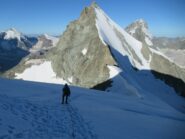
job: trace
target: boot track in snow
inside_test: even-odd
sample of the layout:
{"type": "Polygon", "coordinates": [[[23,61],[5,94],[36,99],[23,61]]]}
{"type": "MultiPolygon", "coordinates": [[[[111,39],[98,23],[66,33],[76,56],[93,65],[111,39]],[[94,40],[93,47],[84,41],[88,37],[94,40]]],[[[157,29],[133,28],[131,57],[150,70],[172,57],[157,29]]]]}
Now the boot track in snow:
{"type": "Polygon", "coordinates": [[[83,118],[75,107],[70,104],[64,105],[57,103],[49,105],[51,103],[46,104],[17,99],[1,95],[0,98],[0,109],[2,114],[0,116],[0,139],[37,139],[74,139],[97,139],[97,136],[94,134],[92,129],[89,124],[85,122],[83,118]]]}

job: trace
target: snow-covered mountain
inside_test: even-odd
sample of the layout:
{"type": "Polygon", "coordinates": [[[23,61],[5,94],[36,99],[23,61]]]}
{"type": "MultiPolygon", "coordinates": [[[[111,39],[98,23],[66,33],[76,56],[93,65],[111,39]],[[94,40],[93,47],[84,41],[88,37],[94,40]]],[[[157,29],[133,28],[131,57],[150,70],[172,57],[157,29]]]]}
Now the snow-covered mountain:
{"type": "MultiPolygon", "coordinates": [[[[10,70],[5,72],[3,75],[5,77],[12,78],[16,77],[16,74],[14,73],[26,71],[27,68],[28,70],[29,68],[28,73],[26,77],[23,77],[27,79],[29,76],[29,80],[36,81],[38,81],[40,78],[40,81],[44,82],[48,82],[49,80],[53,83],[57,83],[60,81],[61,83],[61,79],[57,82],[57,79],[52,80],[50,80],[53,76],[55,74],[50,67],[47,67],[47,66],[52,64],[48,62],[44,63],[46,61],[47,57],[45,56],[51,49],[55,47],[59,39],[56,37],[50,36],[46,34],[43,35],[41,35],[36,38],[37,40],[32,46],[29,50],[29,55],[28,55],[21,60],[20,63],[10,70]],[[37,73],[37,76],[33,76],[33,73],[28,74],[31,69],[32,73],[34,70],[34,74],[37,73]],[[38,67],[39,64],[39,70],[37,67],[38,67]],[[43,69],[45,69],[44,73],[43,70],[43,69]],[[43,64],[43,66],[41,65],[40,64],[43,64]],[[35,69],[36,67],[36,70],[33,69],[35,69]]],[[[20,77],[22,76],[17,76],[20,77]]]]}
{"type": "Polygon", "coordinates": [[[140,41],[150,46],[153,46],[152,38],[153,40],[153,38],[150,32],[149,33],[148,24],[142,19],[138,19],[140,20],[137,20],[125,28],[126,31],[135,38],[140,41]]]}
{"type": "MultiPolygon", "coordinates": [[[[137,138],[147,139],[149,138],[168,139],[173,138],[184,139],[185,117],[184,119],[185,107],[185,99],[177,94],[178,91],[181,95],[185,95],[185,86],[183,81],[185,73],[183,69],[179,68],[174,62],[170,60],[160,52],[152,48],[152,45],[148,44],[145,38],[151,39],[142,20],[138,21],[140,27],[146,29],[135,29],[135,32],[142,31],[141,39],[135,38],[112,20],[97,4],[93,3],[90,7],[86,7],[82,12],[79,18],[68,25],[66,30],[60,38],[56,46],[43,53],[35,54],[35,51],[26,57],[14,68],[6,72],[3,76],[32,81],[36,82],[30,82],[18,80],[12,80],[0,79],[0,128],[0,138],[67,138],[93,139],[102,138],[130,139],[137,138]],[[70,86],[71,90],[71,100],[69,105],[61,105],[61,98],[62,84],[67,83],[71,85],[80,86],[80,87],[70,86]],[[104,89],[104,91],[93,90],[88,88],[104,89]],[[157,79],[156,77],[162,78],[162,80],[157,79]],[[37,82],[47,82],[47,83],[39,83],[37,82]],[[55,84],[47,84],[49,83],[57,83],[55,84]],[[22,123],[21,125],[16,123],[22,123]]],[[[38,47],[38,51],[42,50],[42,47],[38,47]]]]}
{"type": "Polygon", "coordinates": [[[9,51],[19,48],[24,50],[28,50],[32,47],[33,43],[30,38],[17,31],[15,28],[10,28],[12,29],[9,29],[6,31],[1,32],[0,35],[0,49],[3,49],[5,51],[9,51]]]}
{"type": "Polygon", "coordinates": [[[37,37],[38,41],[30,50],[31,53],[34,53],[47,51],[52,48],[55,47],[59,40],[59,38],[53,36],[47,35],[49,34],[45,34],[37,37]]]}
{"type": "Polygon", "coordinates": [[[21,40],[21,37],[23,37],[20,32],[19,32],[14,28],[12,28],[10,29],[5,32],[4,33],[4,39],[8,40],[12,39],[16,39],[21,40]]]}
{"type": "Polygon", "coordinates": [[[18,64],[20,60],[24,57],[29,54],[29,50],[35,42],[36,44],[37,39],[33,37],[28,37],[17,31],[16,29],[12,28],[8,30],[3,32],[0,32],[0,68],[1,66],[0,71],[5,71],[13,67],[18,64]]]}
{"type": "MultiPolygon", "coordinates": [[[[169,41],[169,39],[153,37],[152,36],[149,32],[148,26],[146,22],[145,21],[140,19],[141,20],[137,20],[133,23],[126,27],[126,31],[135,38],[141,42],[142,42],[144,49],[145,47],[145,52],[143,53],[148,53],[152,54],[152,58],[150,63],[151,67],[151,70],[155,70],[155,71],[181,79],[183,81],[181,85],[180,86],[184,86],[185,78],[184,73],[185,71],[183,59],[184,55],[183,50],[179,50],[171,49],[171,47],[167,45],[171,44],[171,45],[176,44],[178,40],[182,42],[183,40],[182,38],[177,39],[173,39],[169,41]],[[167,46],[164,47],[159,45],[163,42],[164,43],[166,44],[163,44],[167,46]],[[165,48],[167,49],[162,49],[165,48]]],[[[158,76],[157,77],[161,78],[166,82],[172,82],[169,84],[176,84],[176,79],[174,80],[175,79],[170,78],[169,80],[169,76],[166,77],[162,75],[163,77],[157,75],[159,74],[154,74],[158,76]],[[175,81],[173,83],[172,79],[173,80],[175,81]]],[[[178,89],[179,87],[179,86],[177,87],[178,89]]]]}
{"type": "MultiPolygon", "coordinates": [[[[82,12],[79,18],[68,25],[66,30],[61,37],[56,47],[52,49],[42,56],[37,57],[37,59],[29,59],[29,61],[24,61],[22,65],[19,65],[14,69],[6,73],[8,74],[12,73],[14,77],[19,79],[49,82],[60,82],[62,83],[67,82],[73,85],[90,88],[94,87],[103,88],[109,91],[113,91],[121,93],[129,92],[129,95],[133,95],[139,97],[144,97],[142,92],[148,92],[157,95],[175,107],[179,107],[170,99],[167,99],[165,92],[167,92],[171,95],[176,92],[162,81],[157,80],[153,73],[172,86],[182,95],[184,95],[185,86],[183,81],[185,78],[184,69],[180,68],[161,53],[150,47],[145,38],[144,39],[145,42],[136,39],[128,33],[108,17],[104,11],[95,4],[93,4],[89,7],[86,7],[82,12]],[[39,79],[35,73],[37,70],[41,70],[39,79]],[[31,63],[36,63],[34,67],[31,63]],[[47,72],[45,72],[47,68],[47,72]]],[[[144,32],[141,36],[147,36],[149,40],[151,37],[147,31],[147,26],[140,19],[138,25],[143,29],[136,29],[135,32],[139,30],[144,32]]]]}
{"type": "Polygon", "coordinates": [[[152,37],[152,36],[148,28],[148,26],[146,22],[142,19],[138,19],[140,20],[137,20],[133,23],[126,27],[125,30],[131,35],[138,40],[152,48],[160,52],[162,52],[162,54],[168,58],[176,64],[183,68],[185,67],[185,65],[184,60],[183,60],[185,56],[183,48],[184,50],[185,48],[185,40],[183,37],[179,38],[175,38],[159,37],[152,37]]]}

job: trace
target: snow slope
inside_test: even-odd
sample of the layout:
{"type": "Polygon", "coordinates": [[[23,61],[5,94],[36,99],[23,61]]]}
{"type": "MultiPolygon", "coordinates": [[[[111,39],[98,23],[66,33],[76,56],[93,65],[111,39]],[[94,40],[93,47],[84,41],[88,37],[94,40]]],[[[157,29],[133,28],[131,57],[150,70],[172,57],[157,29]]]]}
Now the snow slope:
{"type": "Polygon", "coordinates": [[[99,36],[103,43],[106,45],[108,44],[110,47],[111,48],[117,51],[124,56],[126,56],[127,55],[129,59],[133,66],[137,67],[139,69],[150,69],[149,63],[144,57],[141,51],[142,47],[142,43],[136,40],[118,25],[113,21],[99,8],[95,8],[96,15],[97,19],[96,20],[96,24],[99,34],[99,36]],[[134,59],[133,50],[135,54],[140,59],[138,60],[134,59]],[[119,35],[120,33],[121,37],[119,35]],[[124,45],[122,44],[124,43],[124,45]],[[124,38],[121,38],[122,37],[124,38]],[[124,42],[123,41],[124,39],[124,42]]]}
{"type": "MultiPolygon", "coordinates": [[[[26,70],[22,73],[18,73],[14,74],[17,76],[14,78],[18,79],[22,79],[30,81],[44,82],[49,83],[53,83],[64,84],[67,82],[65,81],[61,78],[57,78],[56,75],[51,66],[51,62],[47,61],[43,62],[38,64],[40,65],[33,65],[29,68],[25,69],[26,70]]],[[[36,64],[35,62],[34,64],[36,64]]]]}
{"type": "Polygon", "coordinates": [[[185,127],[185,114],[179,112],[170,106],[154,96],[147,99],[143,98],[142,99],[115,93],[108,93],[74,87],[71,87],[71,96],[69,105],[61,105],[61,93],[62,85],[39,83],[17,80],[12,80],[0,79],[0,138],[12,138],[16,139],[20,138],[29,139],[27,138],[42,139],[40,138],[48,139],[55,138],[69,139],[73,138],[78,139],[114,139],[112,138],[121,139],[125,138],[128,139],[157,139],[184,139],[185,137],[184,131],[185,127]]]}

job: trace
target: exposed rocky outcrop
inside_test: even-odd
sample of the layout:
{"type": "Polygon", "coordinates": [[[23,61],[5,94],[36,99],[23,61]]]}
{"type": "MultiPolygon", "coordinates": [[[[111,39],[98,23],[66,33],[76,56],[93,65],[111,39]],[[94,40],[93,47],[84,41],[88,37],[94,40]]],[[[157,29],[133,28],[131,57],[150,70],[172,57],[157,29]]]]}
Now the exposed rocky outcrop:
{"type": "Polygon", "coordinates": [[[98,32],[95,21],[96,17],[94,9],[95,3],[89,7],[86,7],[81,14],[79,19],[72,22],[68,25],[66,30],[61,37],[57,46],[52,52],[51,56],[52,64],[54,70],[58,76],[63,78],[67,81],[74,85],[86,87],[92,87],[107,80],[109,77],[109,70],[106,65],[112,65],[116,64],[116,63],[112,56],[108,47],[103,44],[99,37],[98,32]]]}

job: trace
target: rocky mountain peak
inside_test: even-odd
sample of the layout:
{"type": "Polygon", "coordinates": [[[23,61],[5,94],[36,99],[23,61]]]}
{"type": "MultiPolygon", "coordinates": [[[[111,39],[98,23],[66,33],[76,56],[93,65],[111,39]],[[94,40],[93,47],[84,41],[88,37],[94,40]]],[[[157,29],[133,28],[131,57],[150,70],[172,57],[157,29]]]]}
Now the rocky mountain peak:
{"type": "Polygon", "coordinates": [[[81,13],[80,17],[82,20],[86,18],[91,18],[95,17],[95,12],[94,11],[95,5],[93,4],[92,3],[89,7],[85,7],[81,13]]]}
{"type": "Polygon", "coordinates": [[[142,19],[139,19],[137,20],[129,25],[130,26],[128,26],[124,29],[131,35],[138,40],[150,46],[152,46],[153,45],[152,40],[152,36],[150,32],[149,31],[149,30],[147,22],[142,19]]]}
{"type": "Polygon", "coordinates": [[[92,87],[107,80],[109,77],[109,70],[107,65],[112,65],[116,64],[110,52],[108,47],[103,44],[99,36],[98,31],[96,25],[96,17],[95,8],[96,4],[92,3],[90,7],[85,7],[78,19],[74,21],[69,24],[66,30],[61,37],[54,51],[55,55],[51,57],[52,61],[52,66],[54,70],[57,74],[57,76],[61,77],[65,80],[71,84],[79,86],[88,87],[92,87]]]}
{"type": "MultiPolygon", "coordinates": [[[[185,71],[169,60],[156,50],[155,50],[148,46],[153,45],[151,41],[151,36],[148,31],[147,23],[141,19],[134,22],[134,23],[127,27],[127,32],[110,18],[101,8],[97,7],[92,4],[91,6],[85,8],[78,19],[70,23],[61,37],[56,47],[45,53],[29,59],[30,61],[26,63],[40,63],[40,59],[50,61],[46,68],[51,70],[51,77],[55,79],[61,79],[60,82],[64,81],[72,85],[90,88],[96,87],[100,85],[105,88],[110,87],[111,89],[116,88],[119,90],[123,85],[128,86],[128,82],[132,86],[138,86],[134,89],[133,93],[140,97],[138,91],[142,91],[141,88],[144,90],[148,89],[145,84],[151,84],[149,76],[140,76],[140,72],[147,72],[145,75],[151,76],[151,70],[160,78],[165,79],[172,87],[172,79],[163,76],[168,75],[184,80],[185,80],[184,75],[185,71]],[[143,82],[141,85],[139,81],[143,82]],[[135,69],[139,69],[136,72],[135,69]],[[137,80],[134,79],[141,79],[137,80]]],[[[26,71],[20,74],[23,79],[29,80],[31,77],[27,77],[26,71]]],[[[178,90],[176,91],[184,91],[184,87],[175,86],[178,90]]],[[[129,93],[133,89],[129,87],[125,87],[129,93]]],[[[173,86],[176,85],[176,81],[173,77],[173,86]]],[[[42,79],[35,79],[41,81],[45,81],[43,77],[42,79]]],[[[46,75],[47,76],[50,80],[50,75],[46,75]]],[[[32,70],[33,74],[36,70],[32,70]]],[[[27,68],[25,63],[24,68],[27,68]]],[[[155,80],[152,75],[152,80],[155,80]]],[[[41,65],[37,68],[43,67],[41,65]]],[[[156,85],[157,90],[158,92],[158,87],[156,85]]],[[[150,91],[153,91],[153,87],[150,91]]],[[[38,40],[43,44],[42,41],[38,40]]],[[[45,69],[41,68],[44,71],[45,69]]],[[[33,80],[32,76],[31,80],[33,80]]]]}
{"type": "Polygon", "coordinates": [[[143,27],[147,28],[148,30],[148,25],[146,21],[143,19],[139,19],[137,20],[133,23],[134,25],[142,28],[143,27]]]}

